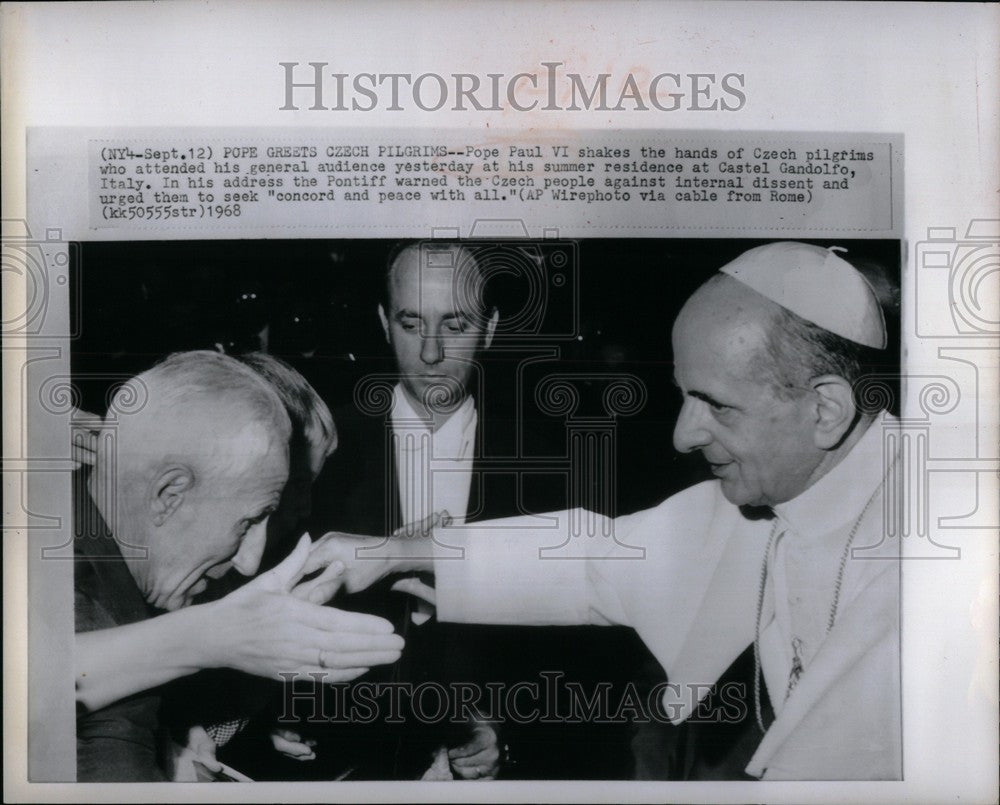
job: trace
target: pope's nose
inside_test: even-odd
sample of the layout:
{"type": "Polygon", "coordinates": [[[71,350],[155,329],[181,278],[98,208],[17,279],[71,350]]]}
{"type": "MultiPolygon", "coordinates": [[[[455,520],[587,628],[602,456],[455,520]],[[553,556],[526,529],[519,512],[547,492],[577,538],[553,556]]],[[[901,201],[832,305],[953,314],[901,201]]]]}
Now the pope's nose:
{"type": "Polygon", "coordinates": [[[706,447],[713,439],[705,421],[707,405],[703,401],[688,397],[684,402],[673,433],[673,442],[676,450],[683,453],[688,453],[706,447]]]}

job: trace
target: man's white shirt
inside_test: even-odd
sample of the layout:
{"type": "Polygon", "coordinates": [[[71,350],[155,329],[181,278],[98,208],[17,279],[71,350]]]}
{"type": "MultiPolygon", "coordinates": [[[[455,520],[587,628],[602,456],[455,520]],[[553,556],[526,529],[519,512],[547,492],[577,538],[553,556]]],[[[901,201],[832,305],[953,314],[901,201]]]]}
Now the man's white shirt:
{"type": "MultiPolygon", "coordinates": [[[[464,523],[468,513],[478,415],[472,398],[468,396],[436,432],[416,412],[401,385],[397,384],[394,389],[393,406],[391,412],[393,446],[401,511],[402,524],[417,523],[434,513],[447,512],[456,524],[464,523]]],[[[430,618],[433,608],[424,601],[417,601],[410,618],[419,626],[430,618]]]]}
{"type": "Polygon", "coordinates": [[[467,513],[472,474],[478,416],[473,400],[469,395],[436,432],[418,415],[401,386],[396,384],[391,415],[394,451],[403,523],[415,523],[436,512],[448,511],[456,524],[464,523],[467,513]]]}

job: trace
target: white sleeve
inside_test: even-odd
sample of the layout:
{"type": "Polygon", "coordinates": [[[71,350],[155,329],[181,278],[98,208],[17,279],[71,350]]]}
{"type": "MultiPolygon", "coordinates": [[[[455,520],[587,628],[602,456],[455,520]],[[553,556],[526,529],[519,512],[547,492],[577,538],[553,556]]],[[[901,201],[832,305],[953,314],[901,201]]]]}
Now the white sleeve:
{"type": "Polygon", "coordinates": [[[435,531],[435,568],[438,618],[451,622],[532,625],[567,625],[624,623],[625,614],[620,601],[619,574],[601,572],[610,567],[624,568],[615,558],[636,558],[639,550],[628,545],[628,525],[633,518],[612,519],[577,509],[536,516],[525,516],[449,527],[435,531]]]}
{"type": "MultiPolygon", "coordinates": [[[[739,511],[722,497],[718,482],[706,482],[676,494],[652,509],[612,519],[575,509],[538,517],[520,517],[436,530],[435,563],[438,615],[442,621],[516,625],[625,625],[633,627],[665,670],[675,669],[682,651],[696,670],[705,665],[701,644],[690,634],[721,557],[740,518],[739,511]]],[[[745,590],[724,591],[719,603],[725,611],[728,602],[743,601],[745,590]]],[[[753,608],[739,603],[730,615],[743,616],[753,608]]],[[[746,572],[756,577],[759,559],[755,553],[746,572]]],[[[742,550],[757,550],[752,540],[742,550]]],[[[738,549],[745,540],[733,542],[738,549]]]]}

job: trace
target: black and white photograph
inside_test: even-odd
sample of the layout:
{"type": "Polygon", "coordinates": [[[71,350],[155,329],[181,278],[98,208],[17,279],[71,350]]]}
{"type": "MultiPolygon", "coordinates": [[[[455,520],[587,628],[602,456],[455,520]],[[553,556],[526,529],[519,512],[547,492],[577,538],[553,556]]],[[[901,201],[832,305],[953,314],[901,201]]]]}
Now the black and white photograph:
{"type": "Polygon", "coordinates": [[[82,467],[74,482],[78,780],[386,780],[599,779],[603,780],[896,779],[900,776],[899,563],[884,535],[892,518],[899,349],[898,241],[567,240],[94,242],[75,247],[73,378],[79,397],[73,445],[82,467]]]}
{"type": "Polygon", "coordinates": [[[998,615],[1000,312],[1000,9],[983,3],[606,1],[172,2],[2,3],[0,17],[3,165],[4,801],[911,803],[996,802],[1000,725],[998,615]]]}

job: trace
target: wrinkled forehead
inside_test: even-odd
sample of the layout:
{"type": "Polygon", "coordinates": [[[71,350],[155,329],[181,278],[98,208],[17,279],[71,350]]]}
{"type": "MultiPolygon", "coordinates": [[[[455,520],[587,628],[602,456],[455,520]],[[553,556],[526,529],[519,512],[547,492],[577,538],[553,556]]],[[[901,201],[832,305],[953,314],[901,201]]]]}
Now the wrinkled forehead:
{"type": "Polygon", "coordinates": [[[459,246],[436,247],[431,244],[407,248],[399,254],[391,268],[388,285],[390,306],[393,310],[408,309],[434,313],[473,316],[481,312],[483,299],[483,275],[471,251],[459,246]]]}

